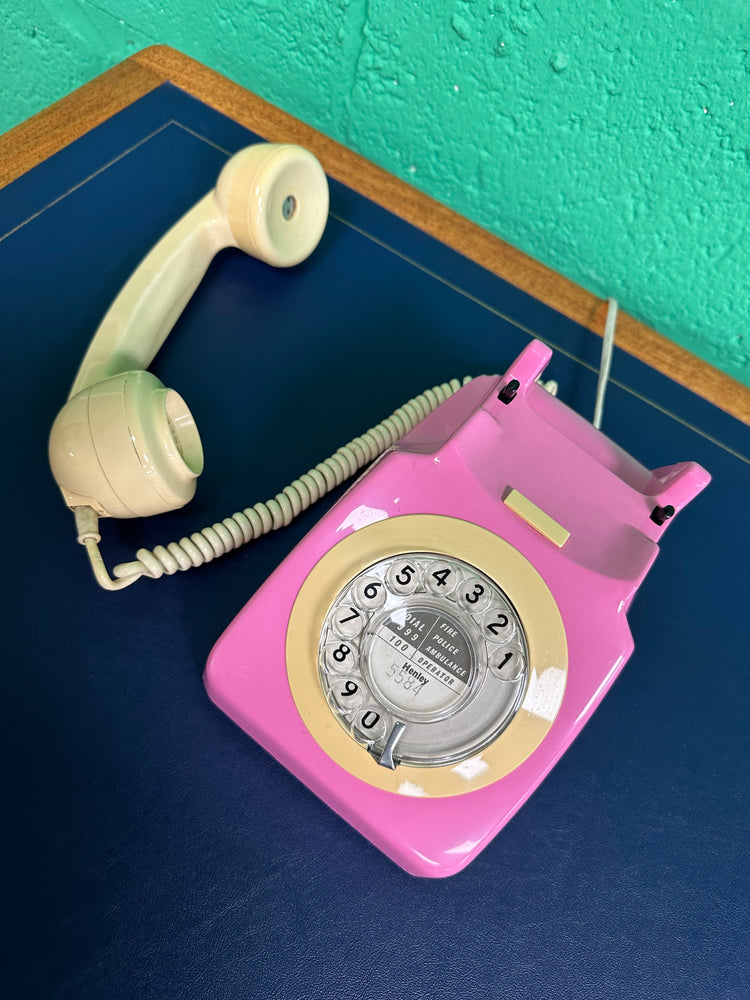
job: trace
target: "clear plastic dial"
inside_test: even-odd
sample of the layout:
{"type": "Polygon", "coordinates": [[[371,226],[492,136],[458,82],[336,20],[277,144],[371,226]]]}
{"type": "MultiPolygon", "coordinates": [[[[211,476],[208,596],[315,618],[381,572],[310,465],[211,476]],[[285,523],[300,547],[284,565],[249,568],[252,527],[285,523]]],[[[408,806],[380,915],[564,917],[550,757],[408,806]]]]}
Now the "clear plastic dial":
{"type": "Polygon", "coordinates": [[[521,621],[504,591],[485,574],[462,560],[439,554],[417,552],[390,556],[368,567],[347,584],[330,606],[321,631],[318,659],[320,677],[329,707],[345,730],[384,765],[441,766],[457,763],[473,756],[494,741],[509,724],[523,699],[528,681],[528,649],[521,621]]]}

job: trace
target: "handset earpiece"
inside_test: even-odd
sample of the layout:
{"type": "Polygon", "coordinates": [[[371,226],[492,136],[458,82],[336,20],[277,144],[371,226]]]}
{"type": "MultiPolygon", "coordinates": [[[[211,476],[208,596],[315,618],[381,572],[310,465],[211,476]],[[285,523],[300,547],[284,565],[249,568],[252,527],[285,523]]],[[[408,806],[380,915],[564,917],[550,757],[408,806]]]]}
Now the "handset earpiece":
{"type": "Polygon", "coordinates": [[[235,155],[224,167],[216,184],[215,195],[228,221],[236,245],[250,255],[277,267],[294,266],[308,257],[318,244],[326,223],[329,202],[327,180],[319,163],[310,153],[300,147],[279,145],[250,146],[235,155]]]}
{"type": "Polygon", "coordinates": [[[296,265],[312,253],[322,236],[328,213],[328,187],[324,171],[311,153],[295,145],[258,144],[244,149],[230,159],[221,172],[216,187],[179,220],[152,249],[118,295],[102,321],[81,364],[68,401],[53,425],[49,445],[50,466],[69,508],[90,508],[99,516],[128,517],[143,516],[179,508],[192,498],[204,461],[196,424],[182,398],[146,371],[219,250],[233,246],[279,268],[296,265]]]}

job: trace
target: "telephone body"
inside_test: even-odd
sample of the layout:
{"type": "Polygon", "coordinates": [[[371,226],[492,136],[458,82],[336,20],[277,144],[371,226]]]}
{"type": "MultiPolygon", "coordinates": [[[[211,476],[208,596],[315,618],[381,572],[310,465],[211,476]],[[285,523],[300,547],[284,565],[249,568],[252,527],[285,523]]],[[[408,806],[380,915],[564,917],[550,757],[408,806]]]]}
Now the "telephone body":
{"type": "Polygon", "coordinates": [[[711,479],[697,463],[684,463],[650,472],[536,382],[552,352],[534,340],[501,378],[479,377],[458,391],[391,448],[338,501],[258,591],[215,644],[204,673],[208,693],[217,705],[363,835],[412,875],[448,876],[463,868],[488,844],[541,782],[590,717],[634,649],[626,611],[658,552],[658,541],[670,518],[711,479]]]}

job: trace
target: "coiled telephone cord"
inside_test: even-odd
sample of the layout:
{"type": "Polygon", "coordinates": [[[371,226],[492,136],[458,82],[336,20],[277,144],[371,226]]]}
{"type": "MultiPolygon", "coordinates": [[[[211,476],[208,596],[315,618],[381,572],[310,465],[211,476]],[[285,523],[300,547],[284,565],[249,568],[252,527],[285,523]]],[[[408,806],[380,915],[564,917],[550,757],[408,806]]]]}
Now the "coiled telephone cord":
{"type": "Polygon", "coordinates": [[[114,580],[109,575],[99,549],[98,517],[90,507],[79,507],[74,510],[78,532],[78,541],[85,546],[97,581],[106,590],[118,590],[130,585],[143,575],[155,579],[202,565],[289,523],[299,514],[381,455],[472,378],[466,377],[462,382],[457,379],[438,385],[411,399],[374,427],[352,440],[264,503],[260,502],[176,542],[150,550],[142,548],[137,551],[135,560],[113,567],[114,580]]]}

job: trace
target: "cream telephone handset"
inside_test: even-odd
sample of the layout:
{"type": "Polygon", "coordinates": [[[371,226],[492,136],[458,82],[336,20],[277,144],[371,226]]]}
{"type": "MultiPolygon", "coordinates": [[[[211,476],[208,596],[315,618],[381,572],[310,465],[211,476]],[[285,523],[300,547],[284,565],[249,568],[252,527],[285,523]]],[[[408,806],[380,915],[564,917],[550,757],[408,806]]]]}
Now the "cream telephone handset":
{"type": "Polygon", "coordinates": [[[203,460],[198,432],[184,401],[145,370],[218,249],[235,245],[279,267],[297,263],[316,248],[329,208],[326,179],[316,159],[297,147],[260,145],[233,156],[211,192],[159,242],[121,292],[97,332],[49,441],[52,467],[101,585],[116,590],[143,575],[155,577],[196,566],[291,520],[324,493],[382,456],[326,514],[248,603],[214,646],[205,674],[207,690],[217,705],[372,842],[412,874],[444,876],[459,870],[481,851],[527,798],[576,736],[616,677],[634,647],[625,615],[658,550],[657,542],[673,515],[705,487],[711,477],[691,461],[650,472],[538,383],[552,352],[535,340],[502,375],[448,383],[417,397],[267,501],[116,568],[111,579],[99,553],[98,517],[134,517],[180,507],[192,497],[203,460]]]}
{"type": "Polygon", "coordinates": [[[256,144],[236,153],[223,168],[216,186],[175,225],[149,253],[116,298],[99,327],[82,362],[66,404],[52,427],[48,451],[52,472],[76,520],[79,540],[86,548],[98,583],[107,590],[121,589],[144,576],[156,577],[197,566],[282,525],[374,458],[460,386],[457,382],[440,386],[412,400],[391,417],[354,440],[265,503],[259,503],[170,545],[138,552],[135,561],[117,566],[111,579],[99,551],[98,518],[106,516],[124,518],[145,516],[180,508],[192,498],[203,466],[203,452],[196,424],[183,398],[146,370],[200,282],[215,254],[223,248],[235,247],[276,267],[291,267],[303,261],[316,248],[326,225],[329,200],[327,179],[314,155],[295,145],[256,144]]]}
{"type": "Polygon", "coordinates": [[[98,516],[126,517],[145,516],[181,507],[191,499],[204,463],[201,443],[192,415],[181,397],[146,370],[219,250],[233,246],[276,266],[293,266],[313,252],[324,230],[328,209],[328,183],[316,158],[300,147],[258,144],[239,152],[226,163],[215,187],[176,224],[150,252],[117,297],[98,328],[77,375],[67,403],[53,425],[49,447],[51,468],[66,502],[76,515],[80,541],[87,546],[99,582],[110,589],[125,586],[142,574],[131,571],[111,582],[98,553],[98,516]]]}

